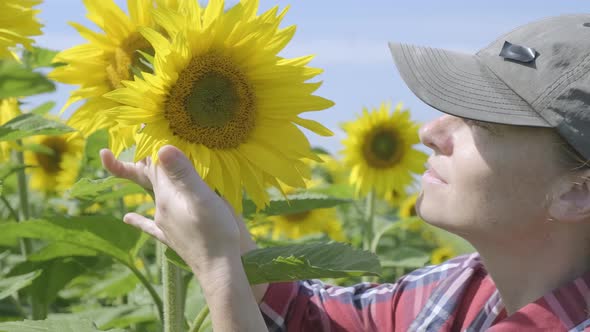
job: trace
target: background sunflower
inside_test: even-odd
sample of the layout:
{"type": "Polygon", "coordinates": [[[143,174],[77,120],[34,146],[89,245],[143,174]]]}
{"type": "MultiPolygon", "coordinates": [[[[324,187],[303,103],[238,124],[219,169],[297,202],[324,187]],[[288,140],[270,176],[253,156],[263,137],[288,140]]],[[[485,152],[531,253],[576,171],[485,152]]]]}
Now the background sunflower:
{"type": "Polygon", "coordinates": [[[417,150],[412,147],[419,143],[418,130],[418,125],[411,121],[409,111],[403,110],[401,104],[398,104],[394,112],[390,113],[390,105],[383,103],[378,109],[374,109],[370,112],[365,108],[362,115],[356,120],[342,125],[348,136],[343,141],[344,148],[343,152],[345,164],[351,168],[350,183],[355,186],[357,195],[364,195],[374,190],[379,197],[385,197],[392,191],[399,193],[404,193],[407,186],[413,182],[412,173],[422,173],[427,157],[425,153],[417,150]]]}
{"type": "Polygon", "coordinates": [[[34,166],[26,169],[30,175],[30,186],[34,189],[46,193],[55,192],[60,193],[70,188],[76,181],[78,176],[84,149],[85,141],[79,133],[75,132],[70,134],[55,136],[40,135],[31,137],[27,142],[39,145],[43,148],[25,152],[25,165],[34,166]]]}
{"type": "MultiPolygon", "coordinates": [[[[6,99],[0,100],[0,125],[2,125],[21,114],[17,98],[8,98],[6,99]]],[[[15,146],[15,142],[6,141],[2,141],[0,144],[0,162],[4,162],[10,160],[10,152],[15,146]]]]}

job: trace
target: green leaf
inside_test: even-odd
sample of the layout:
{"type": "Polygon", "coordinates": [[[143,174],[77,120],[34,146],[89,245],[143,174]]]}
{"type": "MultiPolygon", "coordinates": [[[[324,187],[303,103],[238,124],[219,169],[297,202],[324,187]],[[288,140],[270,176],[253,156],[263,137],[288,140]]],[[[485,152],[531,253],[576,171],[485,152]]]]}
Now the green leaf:
{"type": "MultiPolygon", "coordinates": [[[[381,270],[377,256],[369,252],[355,249],[348,245],[336,242],[329,243],[315,243],[258,249],[249,252],[242,257],[242,261],[248,279],[251,284],[320,278],[336,278],[369,275],[378,276],[381,270]]],[[[173,251],[168,249],[166,255],[169,260],[186,270],[190,270],[180,257],[173,251]]]]}
{"type": "Polygon", "coordinates": [[[149,322],[153,322],[158,320],[157,314],[152,306],[142,306],[121,314],[119,316],[108,321],[104,320],[96,320],[100,328],[124,328],[128,327],[133,324],[144,323],[149,322]]]}
{"type": "Polygon", "coordinates": [[[0,299],[3,299],[13,294],[19,290],[30,285],[35,279],[41,275],[41,271],[35,271],[25,274],[12,277],[4,277],[0,279],[0,299]]]}
{"type": "Polygon", "coordinates": [[[23,114],[11,120],[0,127],[0,141],[8,141],[20,139],[31,136],[42,135],[59,135],[74,131],[75,130],[59,122],[44,118],[44,117],[36,114],[29,113],[23,114]]]}
{"type": "Polygon", "coordinates": [[[29,143],[30,144],[25,144],[22,146],[22,150],[25,151],[30,151],[38,153],[41,153],[49,155],[54,155],[55,151],[51,148],[43,144],[29,143]]]}
{"type": "Polygon", "coordinates": [[[99,152],[102,148],[108,148],[108,139],[109,141],[108,133],[104,128],[95,132],[88,137],[86,141],[85,152],[85,164],[96,169],[102,169],[103,167],[100,159],[99,152]]]}
{"type": "Polygon", "coordinates": [[[29,166],[10,162],[5,162],[7,163],[1,163],[0,166],[0,179],[5,179],[9,176],[19,171],[19,170],[27,168],[29,166]]]}
{"type": "Polygon", "coordinates": [[[39,115],[45,115],[48,113],[55,107],[56,103],[52,101],[49,101],[42,104],[31,110],[31,113],[39,115]]]}
{"type": "Polygon", "coordinates": [[[153,65],[155,60],[154,61],[154,56],[145,52],[141,50],[137,50],[136,52],[138,52],[143,58],[146,61],[150,64],[153,65]]]}
{"type": "Polygon", "coordinates": [[[39,47],[32,47],[32,49],[24,51],[22,58],[23,63],[30,68],[49,67],[53,67],[56,65],[52,61],[55,56],[59,51],[52,50],[39,47]]]}
{"type": "Polygon", "coordinates": [[[55,90],[55,84],[40,73],[35,72],[16,61],[6,60],[4,61],[0,61],[0,99],[5,99],[11,97],[24,97],[42,93],[50,92],[55,90]]]}
{"type": "Polygon", "coordinates": [[[286,246],[252,250],[242,257],[246,273],[251,284],[318,278],[334,278],[369,275],[378,276],[381,271],[380,263],[376,255],[369,252],[355,249],[348,245],[336,242],[286,246]]]}
{"type": "Polygon", "coordinates": [[[106,307],[81,311],[71,314],[51,314],[50,319],[58,320],[67,319],[69,320],[74,319],[91,320],[101,329],[114,328],[112,327],[123,328],[130,326],[131,324],[154,321],[158,318],[153,306],[145,305],[140,306],[136,305],[119,305],[115,307],[106,307]]]}
{"type": "Polygon", "coordinates": [[[401,247],[393,250],[387,251],[386,255],[386,259],[382,259],[381,262],[384,267],[416,268],[422,267],[430,261],[430,254],[422,250],[412,248],[408,247],[401,247]]]}
{"type": "MultiPolygon", "coordinates": [[[[271,200],[268,206],[259,212],[267,215],[281,215],[299,213],[320,208],[328,208],[351,202],[351,200],[331,197],[326,195],[314,193],[301,193],[287,196],[287,199],[283,198],[279,198],[271,200]]],[[[243,203],[243,214],[247,217],[256,213],[256,207],[253,201],[246,199],[243,203]]]]}
{"type": "Polygon", "coordinates": [[[72,198],[75,198],[87,200],[92,200],[106,191],[112,189],[114,185],[127,184],[132,184],[132,182],[128,180],[111,176],[106,178],[93,180],[92,179],[84,178],[81,179],[73,185],[69,192],[69,196],[72,198]]]}
{"type": "MultiPolygon", "coordinates": [[[[99,330],[91,320],[87,319],[74,318],[68,319],[64,318],[54,319],[50,318],[45,320],[27,320],[16,322],[10,322],[0,323],[0,331],[15,332],[53,332],[57,331],[62,332],[88,332],[105,331],[103,330],[99,330]]],[[[118,329],[112,329],[108,332],[124,332],[124,330],[118,329]]]]}
{"type": "Polygon", "coordinates": [[[129,266],[133,266],[134,260],[132,255],[140,238],[141,232],[133,227],[111,216],[85,216],[81,217],[56,217],[44,220],[31,220],[19,223],[0,223],[0,233],[7,237],[16,236],[63,242],[105,254],[129,266]]]}
{"type": "Polygon", "coordinates": [[[426,228],[433,232],[436,239],[437,244],[440,246],[447,246],[453,249],[457,254],[457,255],[468,254],[475,252],[474,247],[468,242],[464,239],[459,236],[437,227],[433,226],[429,224],[425,224],[426,228]]]}
{"type": "Polygon", "coordinates": [[[28,260],[33,261],[42,261],[51,260],[59,257],[82,256],[97,256],[97,251],[86,248],[80,247],[79,245],[63,242],[53,242],[44,247],[38,251],[31,254],[27,257],[28,260]]]}
{"type": "Polygon", "coordinates": [[[116,200],[125,196],[133,194],[142,194],[146,192],[142,187],[134,183],[128,183],[123,186],[118,188],[114,191],[101,194],[95,197],[94,200],[96,202],[103,202],[116,200]]]}
{"type": "Polygon", "coordinates": [[[165,255],[167,259],[176,265],[189,272],[192,272],[191,268],[187,265],[184,261],[176,252],[169,248],[166,248],[165,255]]]}
{"type": "Polygon", "coordinates": [[[139,280],[136,275],[132,273],[127,269],[122,271],[120,268],[115,270],[104,278],[102,278],[90,288],[85,296],[90,299],[97,298],[114,298],[128,294],[139,284],[139,280]]]}
{"type": "Polygon", "coordinates": [[[42,272],[39,278],[33,281],[30,291],[35,297],[39,301],[47,307],[54,302],[57,297],[58,293],[76,277],[87,271],[78,259],[67,258],[65,259],[56,259],[35,264],[42,272]]]}

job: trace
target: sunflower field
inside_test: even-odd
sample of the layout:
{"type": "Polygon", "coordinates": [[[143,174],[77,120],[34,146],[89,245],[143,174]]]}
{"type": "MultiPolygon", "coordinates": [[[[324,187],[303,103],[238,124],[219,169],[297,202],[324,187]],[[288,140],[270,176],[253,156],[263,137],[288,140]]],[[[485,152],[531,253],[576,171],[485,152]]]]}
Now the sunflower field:
{"type": "Polygon", "coordinates": [[[332,284],[349,285],[360,282],[390,282],[414,269],[443,261],[472,249],[450,234],[425,224],[417,215],[415,206],[419,196],[417,176],[423,173],[427,155],[419,149],[418,127],[405,107],[375,100],[341,127],[347,134],[337,155],[310,144],[307,135],[332,136],[332,131],[317,121],[305,118],[304,112],[327,112],[335,103],[316,94],[322,69],[310,66],[313,55],[285,58],[280,55],[295,33],[295,26],[282,26],[282,20],[289,10],[276,7],[260,13],[258,0],[243,0],[230,7],[221,0],[211,0],[204,4],[196,0],[127,0],[127,8],[121,8],[111,0],[83,0],[89,21],[75,20],[70,24],[87,42],[62,51],[35,47],[33,38],[42,33],[37,7],[42,0],[1,0],[0,13],[0,331],[211,331],[207,307],[195,278],[179,256],[144,233],[120,221],[125,213],[133,211],[151,217],[156,213],[152,193],[134,182],[110,176],[100,163],[99,150],[109,148],[121,161],[158,163],[158,150],[165,145],[174,145],[186,154],[203,180],[240,215],[260,249],[246,252],[241,259],[251,284],[314,278],[321,278],[332,284]],[[56,82],[76,86],[66,104],[59,107],[52,100],[36,105],[26,98],[56,90],[56,82]]]}

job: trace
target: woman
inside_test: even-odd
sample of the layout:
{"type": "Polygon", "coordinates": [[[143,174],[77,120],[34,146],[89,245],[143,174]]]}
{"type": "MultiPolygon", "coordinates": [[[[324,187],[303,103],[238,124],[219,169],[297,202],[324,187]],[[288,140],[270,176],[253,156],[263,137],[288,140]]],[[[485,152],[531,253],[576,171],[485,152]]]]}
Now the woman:
{"type": "Polygon", "coordinates": [[[124,220],[172,247],[190,265],[201,284],[211,311],[214,328],[220,331],[302,330],[393,331],[523,331],[527,330],[582,331],[590,326],[590,171],[585,162],[590,159],[590,15],[571,15],[545,19],[513,30],[473,56],[446,51],[391,43],[390,47],[399,70],[411,90],[425,102],[447,114],[425,125],[420,132],[421,141],[433,150],[424,176],[417,212],[427,222],[460,235],[471,243],[479,252],[410,273],[393,284],[332,287],[317,281],[307,281],[256,286],[251,293],[241,264],[240,254],[255,248],[247,231],[228,205],[206,186],[181,152],[169,145],[158,153],[162,164],[155,166],[146,161],[133,164],[117,161],[109,151],[100,151],[104,166],[114,175],[130,179],[155,192],[157,203],[156,223],[132,212],[124,220]]]}

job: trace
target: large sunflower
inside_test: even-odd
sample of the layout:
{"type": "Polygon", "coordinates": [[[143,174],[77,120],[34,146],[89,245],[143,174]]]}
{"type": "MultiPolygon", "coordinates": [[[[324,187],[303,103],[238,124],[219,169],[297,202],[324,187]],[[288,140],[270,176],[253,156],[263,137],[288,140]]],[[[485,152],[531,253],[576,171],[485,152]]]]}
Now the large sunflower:
{"type": "MultiPolygon", "coordinates": [[[[134,143],[134,135],[138,127],[119,126],[112,118],[105,116],[104,111],[118,105],[116,102],[102,97],[105,93],[123,87],[122,80],[132,80],[134,71],[151,70],[140,52],[153,55],[153,49],[146,39],[138,32],[141,27],[156,27],[151,12],[154,7],[152,0],[127,0],[129,16],[111,0],[83,0],[88,12],[87,17],[100,28],[100,32],[93,31],[77,23],[69,23],[89,42],[60,52],[53,61],[67,64],[54,69],[49,76],[57,81],[81,86],[72,93],[64,109],[76,101],[87,100],[70,117],[67,124],[79,130],[86,136],[99,129],[108,128],[111,146],[116,155],[134,143]]],[[[157,0],[158,5],[176,8],[175,0],[157,0]]]]}
{"type": "MultiPolygon", "coordinates": [[[[5,99],[0,99],[0,125],[2,125],[21,114],[19,107],[18,100],[15,98],[9,98],[5,99]]],[[[15,142],[8,142],[0,142],[0,162],[7,161],[10,157],[10,152],[15,146],[15,142]]]]}
{"type": "Polygon", "coordinates": [[[41,29],[42,25],[38,22],[35,15],[40,11],[32,8],[41,3],[41,0],[2,0],[0,3],[0,58],[13,57],[17,56],[9,49],[21,43],[25,48],[30,48],[33,41],[30,37],[33,36],[41,35],[41,29]]]}
{"type": "Polygon", "coordinates": [[[390,110],[390,105],[383,103],[380,107],[369,112],[365,107],[362,115],[355,121],[349,122],[343,125],[348,137],[343,141],[344,147],[344,163],[351,168],[350,183],[355,186],[357,195],[364,195],[374,190],[379,197],[385,197],[392,192],[404,193],[407,186],[413,182],[412,173],[422,173],[427,158],[426,154],[413,148],[415,144],[419,143],[418,130],[418,125],[411,121],[409,111],[403,110],[400,103],[392,114],[390,110]]]}
{"type": "Polygon", "coordinates": [[[48,151],[43,151],[39,149],[35,151],[25,151],[25,164],[33,167],[27,168],[30,178],[31,188],[44,192],[63,192],[71,187],[77,179],[84,150],[84,140],[78,132],[55,136],[49,136],[41,135],[32,137],[26,142],[37,144],[48,149],[48,151]]]}
{"type": "Polygon", "coordinates": [[[204,9],[195,0],[179,0],[179,12],[163,9],[154,11],[155,21],[165,29],[164,33],[147,28],[141,30],[143,35],[155,49],[154,74],[142,73],[143,79],[122,82],[127,87],[107,94],[109,98],[126,105],[112,109],[112,114],[122,123],[135,126],[144,124],[138,138],[135,159],[139,160],[148,156],[157,162],[157,151],[165,144],[175,145],[185,152],[206,182],[226,198],[237,210],[241,210],[243,186],[258,207],[268,203],[267,184],[280,188],[279,180],[290,186],[304,187],[304,178],[310,178],[310,169],[301,158],[318,159],[311,149],[308,141],[296,124],[322,135],[332,135],[330,131],[315,121],[299,118],[301,112],[326,109],[334,104],[330,101],[312,94],[322,82],[305,83],[322,71],[306,66],[313,56],[285,60],[277,55],[287,44],[294,34],[294,25],[280,30],[279,25],[286,11],[278,12],[277,6],[258,17],[257,13],[258,1],[245,0],[226,11],[222,0],[211,0],[204,9]]]}

